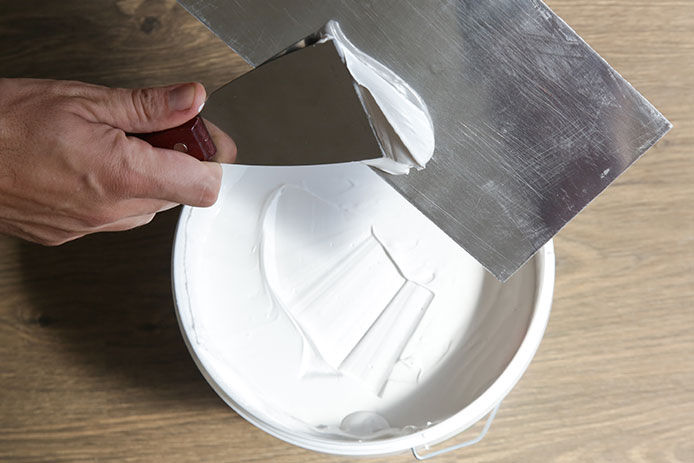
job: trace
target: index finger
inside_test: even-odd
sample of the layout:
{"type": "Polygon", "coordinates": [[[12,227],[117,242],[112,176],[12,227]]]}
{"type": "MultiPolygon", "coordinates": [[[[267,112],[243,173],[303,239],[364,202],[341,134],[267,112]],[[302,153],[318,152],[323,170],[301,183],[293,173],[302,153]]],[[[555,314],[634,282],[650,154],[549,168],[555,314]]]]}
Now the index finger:
{"type": "Polygon", "coordinates": [[[162,200],[199,207],[208,207],[215,203],[221,186],[222,168],[217,162],[202,162],[189,155],[177,151],[153,147],[144,141],[134,137],[129,137],[131,145],[129,152],[132,173],[128,177],[133,196],[141,198],[162,200]]]}
{"type": "Polygon", "coordinates": [[[213,159],[214,161],[222,163],[231,163],[235,162],[237,153],[237,148],[235,143],[232,138],[214,124],[207,120],[203,119],[214,142],[217,149],[217,151],[213,159]]]}

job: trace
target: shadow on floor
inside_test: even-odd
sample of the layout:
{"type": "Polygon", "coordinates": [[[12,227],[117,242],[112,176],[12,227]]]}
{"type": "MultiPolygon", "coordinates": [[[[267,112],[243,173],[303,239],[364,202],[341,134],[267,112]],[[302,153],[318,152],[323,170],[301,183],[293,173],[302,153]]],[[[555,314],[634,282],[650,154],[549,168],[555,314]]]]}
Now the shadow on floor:
{"type": "Polygon", "coordinates": [[[104,377],[103,383],[114,387],[126,387],[140,394],[152,394],[151,400],[184,401],[202,407],[219,407],[223,405],[202,377],[189,355],[178,328],[170,286],[170,259],[175,227],[180,208],[158,215],[150,225],[128,232],[96,234],[53,248],[22,242],[20,259],[24,292],[29,295],[33,320],[69,355],[85,369],[86,374],[104,377]]]}

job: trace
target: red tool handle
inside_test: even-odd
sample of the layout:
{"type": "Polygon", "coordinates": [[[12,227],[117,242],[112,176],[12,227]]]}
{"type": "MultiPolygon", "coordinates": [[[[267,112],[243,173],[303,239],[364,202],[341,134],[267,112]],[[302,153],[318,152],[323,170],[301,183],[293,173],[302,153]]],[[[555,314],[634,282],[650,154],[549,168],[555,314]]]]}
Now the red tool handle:
{"type": "Polygon", "coordinates": [[[138,134],[137,136],[155,147],[170,149],[186,153],[202,161],[209,161],[216,153],[216,147],[205,125],[203,120],[199,115],[179,126],[169,129],[157,132],[146,134],[138,134]]]}

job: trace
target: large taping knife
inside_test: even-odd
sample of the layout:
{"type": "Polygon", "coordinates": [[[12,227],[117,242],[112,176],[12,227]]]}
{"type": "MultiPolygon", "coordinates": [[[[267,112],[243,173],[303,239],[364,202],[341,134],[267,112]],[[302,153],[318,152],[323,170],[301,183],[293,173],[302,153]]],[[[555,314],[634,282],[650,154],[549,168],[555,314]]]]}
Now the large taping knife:
{"type": "MultiPolygon", "coordinates": [[[[390,184],[498,278],[505,281],[593,199],[672,127],[668,121],[540,0],[386,0],[358,2],[347,0],[178,0],[182,5],[257,69],[238,79],[238,85],[263,69],[299,57],[307,48],[267,62],[303,37],[308,36],[333,19],[356,46],[403,78],[425,101],[433,120],[436,143],[434,156],[425,169],[398,176],[376,171],[390,184]]],[[[311,83],[312,91],[327,90],[323,103],[343,97],[352,102],[349,110],[287,115],[304,127],[325,123],[310,133],[334,138],[344,134],[344,149],[316,150],[304,136],[299,155],[285,151],[292,159],[260,159],[260,150],[251,149],[239,162],[267,164],[319,163],[369,159],[381,155],[350,83],[312,79],[326,65],[319,60],[298,77],[311,83]],[[344,131],[345,118],[356,121],[352,132],[344,131]]],[[[209,117],[239,141],[254,129],[234,127],[235,117],[228,117],[229,125],[209,117]]],[[[297,131],[287,130],[285,135],[259,141],[290,147],[297,140],[283,137],[297,131]]],[[[211,113],[231,106],[213,94],[205,109],[211,113]]],[[[249,113],[245,118],[268,132],[270,120],[252,120],[249,113]]],[[[287,101],[274,94],[275,102],[286,107],[287,101]]],[[[329,61],[339,67],[334,55],[329,61]]]]}

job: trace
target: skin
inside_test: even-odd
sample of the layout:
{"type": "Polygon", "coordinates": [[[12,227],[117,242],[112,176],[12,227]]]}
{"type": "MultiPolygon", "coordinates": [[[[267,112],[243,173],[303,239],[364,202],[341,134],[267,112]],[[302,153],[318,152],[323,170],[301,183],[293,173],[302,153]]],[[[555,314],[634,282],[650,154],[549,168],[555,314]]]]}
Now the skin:
{"type": "Polygon", "coordinates": [[[206,99],[205,88],[199,83],[180,84],[166,87],[142,89],[116,89],[76,82],[26,79],[0,79],[0,232],[47,245],[58,245],[93,232],[126,230],[149,223],[156,213],[181,204],[204,207],[214,204],[220,189],[222,170],[218,162],[234,162],[237,150],[231,138],[206,121],[207,126],[217,147],[216,162],[203,162],[180,152],[157,148],[129,134],[159,131],[180,125],[196,115],[206,99]]]}

